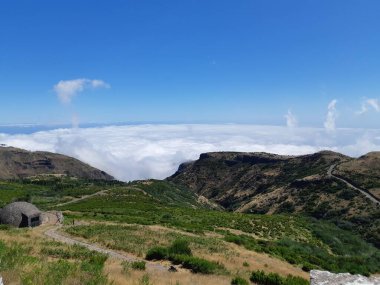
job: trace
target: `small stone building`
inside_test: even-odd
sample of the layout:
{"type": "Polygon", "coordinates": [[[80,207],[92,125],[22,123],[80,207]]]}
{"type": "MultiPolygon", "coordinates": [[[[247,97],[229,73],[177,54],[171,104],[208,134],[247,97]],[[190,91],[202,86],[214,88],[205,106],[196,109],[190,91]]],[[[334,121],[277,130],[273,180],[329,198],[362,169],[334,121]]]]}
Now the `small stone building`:
{"type": "Polygon", "coordinates": [[[41,211],[37,207],[30,203],[24,202],[13,202],[13,203],[6,205],[4,208],[0,209],[0,224],[6,224],[11,225],[17,227],[35,227],[40,225],[42,221],[41,216],[41,211]]]}

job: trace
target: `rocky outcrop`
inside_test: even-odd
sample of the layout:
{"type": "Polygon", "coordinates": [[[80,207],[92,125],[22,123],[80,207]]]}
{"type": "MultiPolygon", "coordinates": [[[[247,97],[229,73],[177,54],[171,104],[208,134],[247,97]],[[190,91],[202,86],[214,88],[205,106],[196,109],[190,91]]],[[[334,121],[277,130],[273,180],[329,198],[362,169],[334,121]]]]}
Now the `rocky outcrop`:
{"type": "Polygon", "coordinates": [[[310,277],[311,285],[380,285],[380,277],[372,277],[368,278],[361,275],[352,275],[348,273],[343,273],[337,274],[331,273],[327,271],[312,270],[310,273],[310,277]]]}
{"type": "Polygon", "coordinates": [[[64,155],[46,152],[32,152],[16,148],[8,147],[0,147],[0,180],[20,179],[47,175],[62,176],[66,176],[84,179],[105,180],[113,180],[113,177],[102,171],[92,167],[76,159],[64,155]]]}

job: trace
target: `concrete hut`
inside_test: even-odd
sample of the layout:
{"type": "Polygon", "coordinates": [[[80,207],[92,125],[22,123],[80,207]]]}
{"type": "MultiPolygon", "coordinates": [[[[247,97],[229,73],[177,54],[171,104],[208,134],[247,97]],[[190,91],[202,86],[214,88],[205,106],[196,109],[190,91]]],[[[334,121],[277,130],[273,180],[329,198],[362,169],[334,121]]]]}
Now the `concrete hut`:
{"type": "Polygon", "coordinates": [[[17,227],[35,227],[41,225],[41,213],[39,209],[31,203],[23,202],[15,202],[5,206],[4,208],[0,209],[0,224],[6,224],[11,225],[17,227]]]}

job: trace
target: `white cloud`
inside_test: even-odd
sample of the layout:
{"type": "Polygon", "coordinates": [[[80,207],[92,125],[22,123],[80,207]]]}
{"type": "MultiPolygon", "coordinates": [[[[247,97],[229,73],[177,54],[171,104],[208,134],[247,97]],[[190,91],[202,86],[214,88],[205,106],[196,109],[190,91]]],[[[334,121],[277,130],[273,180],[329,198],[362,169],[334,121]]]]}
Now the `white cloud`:
{"type": "Polygon", "coordinates": [[[292,110],[288,110],[287,114],[285,114],[285,116],[287,127],[293,128],[298,126],[298,121],[294,114],[290,111],[292,110]]]}
{"type": "Polygon", "coordinates": [[[177,169],[180,163],[198,158],[200,153],[214,151],[226,151],[267,152],[291,155],[307,154],[326,149],[337,151],[354,156],[358,156],[371,151],[380,150],[380,130],[344,129],[336,129],[336,134],[333,138],[327,134],[323,128],[297,128],[291,129],[286,127],[243,125],[233,125],[141,125],[115,126],[81,129],[61,129],[39,132],[28,135],[12,135],[0,134],[0,144],[5,144],[30,150],[39,150],[56,152],[72,156],[103,170],[124,181],[149,178],[164,178],[174,173],[177,169]]]}
{"type": "Polygon", "coordinates": [[[61,102],[67,104],[71,102],[72,98],[78,94],[86,89],[93,88],[108,88],[111,86],[105,82],[101,80],[94,79],[94,80],[87,79],[81,78],[83,79],[66,80],[62,80],[57,83],[54,87],[54,90],[56,93],[61,102]]]}
{"type": "Polygon", "coordinates": [[[363,114],[369,111],[369,108],[373,108],[376,112],[380,112],[380,101],[377,99],[375,99],[371,98],[373,99],[368,99],[363,102],[361,106],[361,110],[356,113],[361,114],[363,114]]]}
{"type": "Polygon", "coordinates": [[[337,100],[335,99],[328,104],[327,110],[328,108],[326,119],[324,123],[324,125],[325,129],[329,132],[334,131],[336,127],[336,124],[337,112],[336,108],[337,100]]]}

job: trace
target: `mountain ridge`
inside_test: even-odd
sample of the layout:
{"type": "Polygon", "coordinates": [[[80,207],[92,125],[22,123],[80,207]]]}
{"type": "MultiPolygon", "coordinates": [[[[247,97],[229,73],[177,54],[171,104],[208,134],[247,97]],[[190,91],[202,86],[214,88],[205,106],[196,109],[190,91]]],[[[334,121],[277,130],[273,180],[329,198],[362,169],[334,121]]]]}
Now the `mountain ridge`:
{"type": "Polygon", "coordinates": [[[356,159],[333,151],[322,151],[312,154],[297,156],[287,156],[264,153],[216,152],[201,154],[198,160],[184,163],[179,167],[177,172],[166,179],[174,183],[188,188],[192,191],[205,197],[223,206],[226,210],[239,212],[265,214],[298,214],[310,216],[319,219],[329,220],[355,231],[376,245],[380,247],[380,207],[361,193],[335,177],[328,174],[328,171],[332,165],[337,165],[333,173],[356,186],[361,184],[378,186],[380,181],[380,166],[374,169],[373,165],[378,166],[378,153],[374,152],[356,159]],[[371,159],[371,163],[367,163],[368,157],[371,159]]]}
{"type": "Polygon", "coordinates": [[[12,147],[0,146],[0,179],[5,180],[22,179],[36,176],[51,175],[60,175],[74,177],[83,179],[106,180],[113,180],[114,178],[105,172],[97,169],[77,159],[65,155],[48,152],[38,151],[34,152],[12,147]]]}

